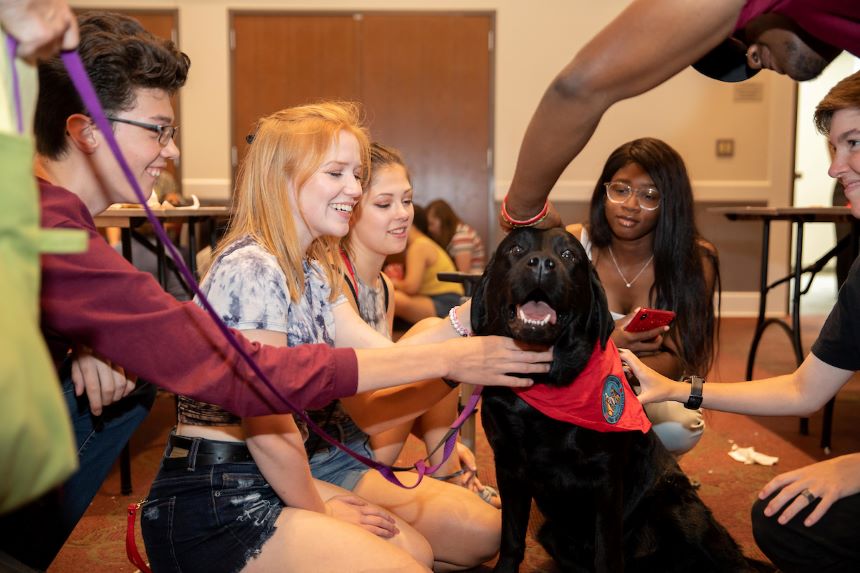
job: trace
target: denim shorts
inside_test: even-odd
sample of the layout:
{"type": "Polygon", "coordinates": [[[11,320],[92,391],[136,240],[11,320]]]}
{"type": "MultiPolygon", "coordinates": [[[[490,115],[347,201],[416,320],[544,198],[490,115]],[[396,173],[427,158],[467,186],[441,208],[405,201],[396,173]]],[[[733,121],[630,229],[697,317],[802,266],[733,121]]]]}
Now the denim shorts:
{"type": "MultiPolygon", "coordinates": [[[[359,461],[338,449],[323,442],[323,446],[316,451],[310,459],[310,467],[313,477],[339,486],[345,489],[352,491],[369,468],[359,461]]],[[[361,430],[355,424],[351,419],[346,419],[334,425],[330,424],[325,427],[331,436],[345,444],[349,448],[369,458],[374,457],[369,444],[369,437],[361,430]]]]}
{"type": "Polygon", "coordinates": [[[196,465],[193,469],[185,468],[168,469],[162,466],[140,511],[141,529],[148,557],[155,573],[171,572],[232,573],[240,571],[274,533],[276,519],[285,506],[262,475],[254,461],[211,465],[196,465]]]}

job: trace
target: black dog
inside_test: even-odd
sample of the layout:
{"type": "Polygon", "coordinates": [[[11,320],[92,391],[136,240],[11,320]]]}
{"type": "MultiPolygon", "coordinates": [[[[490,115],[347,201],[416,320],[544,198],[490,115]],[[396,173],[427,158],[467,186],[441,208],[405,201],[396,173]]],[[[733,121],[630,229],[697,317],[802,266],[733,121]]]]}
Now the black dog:
{"type": "MultiPolygon", "coordinates": [[[[493,450],[502,504],[502,542],[496,572],[516,572],[524,556],[525,540],[532,498],[546,519],[537,539],[564,571],[733,572],[757,570],[747,562],[726,530],[717,523],[673,458],[652,431],[597,431],[546,416],[509,388],[486,387],[483,396],[482,423],[493,450]]],[[[554,362],[548,375],[535,377],[536,384],[570,388],[575,392],[581,380],[574,381],[587,364],[596,346],[604,350],[614,326],[602,286],[578,239],[558,228],[548,231],[521,229],[511,232],[499,246],[477,288],[472,301],[471,325],[477,334],[507,335],[523,342],[554,347],[554,362]]],[[[634,397],[626,406],[636,410],[639,406],[634,397]]]]}

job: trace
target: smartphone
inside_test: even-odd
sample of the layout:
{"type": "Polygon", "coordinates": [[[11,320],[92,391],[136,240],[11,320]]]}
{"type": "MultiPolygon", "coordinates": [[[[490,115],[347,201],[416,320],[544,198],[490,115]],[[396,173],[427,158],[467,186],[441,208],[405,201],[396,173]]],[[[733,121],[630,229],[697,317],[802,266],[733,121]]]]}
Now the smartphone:
{"type": "Polygon", "coordinates": [[[645,308],[641,308],[632,319],[625,327],[624,330],[630,332],[641,332],[664,326],[669,326],[675,317],[675,312],[667,310],[645,308]]]}

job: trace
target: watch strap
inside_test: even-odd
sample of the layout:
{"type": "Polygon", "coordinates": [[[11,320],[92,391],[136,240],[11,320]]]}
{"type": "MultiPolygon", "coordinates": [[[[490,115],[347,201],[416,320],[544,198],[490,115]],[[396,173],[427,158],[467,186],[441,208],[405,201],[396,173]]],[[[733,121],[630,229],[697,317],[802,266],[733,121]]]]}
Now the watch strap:
{"type": "Polygon", "coordinates": [[[684,407],[691,410],[695,410],[700,408],[703,400],[703,385],[705,381],[701,376],[693,375],[685,378],[684,380],[690,384],[690,394],[687,401],[684,405],[684,407]]]}

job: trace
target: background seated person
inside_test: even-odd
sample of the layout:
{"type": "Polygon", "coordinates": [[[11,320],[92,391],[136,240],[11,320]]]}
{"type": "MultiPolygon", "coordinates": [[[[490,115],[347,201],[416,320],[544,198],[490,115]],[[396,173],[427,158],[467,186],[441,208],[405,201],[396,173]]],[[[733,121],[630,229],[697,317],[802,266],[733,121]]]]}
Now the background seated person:
{"type": "Polygon", "coordinates": [[[427,220],[425,210],[414,204],[414,223],[409,227],[406,254],[405,275],[402,279],[393,278],[396,316],[410,323],[415,323],[424,318],[431,317],[445,317],[452,308],[460,303],[464,292],[461,284],[438,280],[437,273],[457,271],[453,262],[442,247],[427,235],[427,220]]]}
{"type": "MultiPolygon", "coordinates": [[[[701,237],[695,225],[691,185],[683,160],[677,152],[664,142],[650,137],[627,142],[614,151],[607,159],[591,199],[589,223],[570,225],[566,229],[580,239],[590,256],[603,285],[617,325],[611,337],[618,347],[631,349],[655,370],[674,379],[698,372],[707,372],[713,361],[716,323],[713,299],[715,288],[719,289],[719,264],[715,247],[701,237]],[[628,332],[623,329],[640,307],[672,310],[677,314],[672,326],[636,333],[628,332]]],[[[691,450],[701,437],[704,427],[701,410],[687,410],[681,404],[668,403],[646,406],[646,411],[664,445],[676,455],[691,450]]]]}
{"type": "Polygon", "coordinates": [[[436,242],[444,248],[454,262],[458,271],[467,273],[482,274],[486,263],[486,255],[483,243],[479,235],[472,227],[461,221],[448,203],[442,199],[437,199],[428,204],[426,208],[428,233],[436,242]]]}

